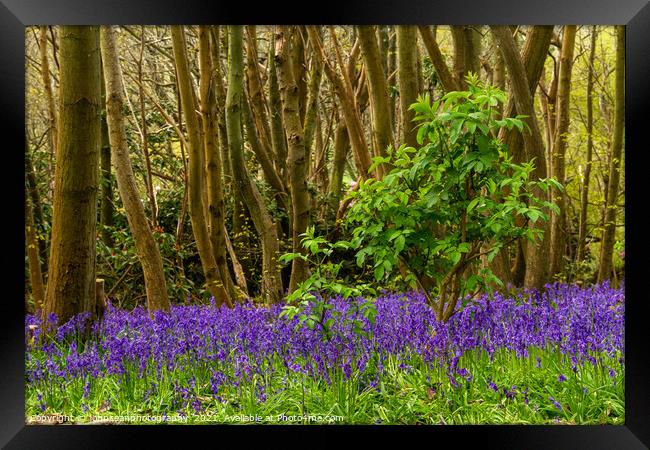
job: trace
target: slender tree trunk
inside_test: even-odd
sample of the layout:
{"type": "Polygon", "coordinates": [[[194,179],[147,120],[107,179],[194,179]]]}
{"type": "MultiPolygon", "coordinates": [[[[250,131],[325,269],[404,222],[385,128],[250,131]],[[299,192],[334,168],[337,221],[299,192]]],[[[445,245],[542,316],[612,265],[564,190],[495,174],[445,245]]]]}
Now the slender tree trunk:
{"type": "Polygon", "coordinates": [[[26,242],[29,272],[32,295],[34,302],[34,313],[38,315],[42,309],[45,293],[38,248],[38,242],[34,222],[32,205],[28,196],[29,195],[25,195],[25,222],[26,242]]]}
{"type": "MultiPolygon", "coordinates": [[[[394,146],[388,99],[388,88],[382,65],[382,61],[376,36],[375,26],[357,26],[365,70],[367,75],[371,110],[373,143],[375,156],[386,156],[388,146],[394,146]]],[[[381,165],[380,175],[386,174],[390,169],[390,164],[381,165]]]]}
{"type": "MultiPolygon", "coordinates": [[[[511,85],[515,106],[518,113],[528,116],[525,120],[531,132],[523,132],[524,148],[527,160],[535,160],[535,168],[530,176],[534,179],[546,178],[547,174],[545,161],[544,146],[536,118],[531,91],[524,64],[518,51],[510,29],[506,26],[491,26],[492,32],[497,42],[510,75],[511,85]]],[[[548,244],[549,240],[548,223],[545,222],[540,226],[544,234],[540,243],[528,243],[527,250],[525,287],[541,288],[547,278],[549,251],[548,244]]],[[[538,198],[546,200],[548,196],[540,190],[533,193],[538,198]]]]}
{"type": "Polygon", "coordinates": [[[540,90],[539,95],[539,100],[542,112],[546,143],[547,150],[547,158],[546,162],[550,172],[552,169],[552,151],[554,135],[553,134],[554,125],[550,123],[552,113],[551,110],[555,105],[555,103],[550,103],[551,98],[547,90],[545,79],[545,70],[543,70],[539,81],[540,90]]]}
{"type": "Polygon", "coordinates": [[[189,194],[189,178],[187,161],[185,153],[186,142],[183,131],[182,114],[182,104],[177,84],[174,84],[176,97],[176,103],[178,106],[178,130],[179,144],[183,169],[183,197],[181,203],[180,212],[178,216],[176,231],[176,241],[175,246],[178,251],[177,256],[178,272],[181,277],[185,277],[183,262],[180,252],[183,234],[189,194]]]}
{"type": "MultiPolygon", "coordinates": [[[[494,85],[503,91],[507,90],[506,89],[505,64],[502,54],[495,47],[494,58],[495,56],[494,69],[494,85]]],[[[501,103],[499,103],[496,108],[500,116],[502,116],[503,112],[504,105],[501,103]]]]}
{"type": "Polygon", "coordinates": [[[49,131],[48,131],[50,151],[50,166],[51,172],[54,168],[54,159],[57,147],[57,118],[55,102],[51,83],[49,62],[47,54],[47,26],[40,26],[39,46],[41,65],[41,73],[47,104],[47,109],[49,124],[49,131]]]}
{"type": "MultiPolygon", "coordinates": [[[[356,166],[360,176],[364,179],[368,177],[368,170],[371,164],[371,157],[366,144],[365,138],[356,100],[348,74],[344,69],[339,52],[338,42],[334,43],[338,58],[341,71],[337,72],[327,59],[322,44],[321,40],[315,28],[311,26],[308,29],[310,42],[314,50],[314,54],[320,61],[330,82],[334,87],[342,109],[350,139],[356,166]]],[[[333,32],[331,37],[335,37],[333,32]]]]}
{"type": "Polygon", "coordinates": [[[131,163],[124,122],[123,111],[124,106],[122,73],[119,63],[118,50],[116,46],[113,28],[109,26],[101,26],[101,37],[102,59],[106,84],[106,107],[110,142],[113,152],[113,158],[120,194],[126,213],[130,229],[133,235],[139,260],[142,266],[147,297],[147,304],[150,315],[156,310],[169,310],[170,306],[164,273],[162,260],[158,246],[154,238],[145,214],[144,208],[140,200],[135,178],[131,163]]]}
{"type": "Polygon", "coordinates": [[[148,144],[148,131],[146,119],[146,115],[144,94],[143,71],[143,64],[145,44],[144,31],[144,26],[142,26],[140,38],[141,42],[138,64],[138,83],[139,89],[140,111],[142,138],[142,150],[145,158],[146,174],[147,172],[146,181],[147,189],[151,211],[151,221],[153,228],[157,227],[157,207],[154,188],[153,187],[153,179],[151,165],[150,154],[148,144]]]}
{"type": "Polygon", "coordinates": [[[243,144],[241,130],[241,122],[243,91],[243,76],[244,64],[243,59],[242,26],[230,26],[229,47],[228,58],[229,62],[228,85],[226,103],[226,122],[233,174],[237,186],[246,202],[254,224],[262,243],[263,262],[262,275],[262,295],[267,302],[275,303],[280,301],[283,294],[280,270],[277,259],[279,249],[277,233],[275,225],[256,186],[251,179],[246,168],[243,151],[243,144]]]}
{"type": "Polygon", "coordinates": [[[62,26],[61,31],[60,94],[59,126],[57,140],[56,165],[53,208],[51,248],[48,279],[42,316],[45,321],[50,314],[56,314],[59,325],[82,311],[95,311],[95,266],[98,176],[99,170],[101,95],[99,37],[99,28],[95,26],[62,26]]]}
{"type": "Polygon", "coordinates": [[[208,200],[208,221],[210,238],[219,275],[226,289],[230,303],[237,298],[232,279],[228,270],[226,259],[226,246],[224,233],[225,227],[225,207],[222,178],[222,162],[218,143],[217,106],[215,97],[216,89],[211,58],[210,39],[210,32],[207,26],[199,25],[199,41],[200,99],[202,124],[204,136],[204,154],[206,165],[208,200]]]}
{"type": "Polygon", "coordinates": [[[228,306],[232,305],[217,267],[206,221],[206,215],[202,190],[204,184],[202,179],[204,175],[203,152],[198,119],[195,113],[195,95],[191,80],[185,48],[182,26],[171,26],[172,41],[177,73],[177,81],[188,134],[189,156],[189,195],[190,219],[205,277],[208,291],[215,299],[218,306],[224,303],[228,306]]]}
{"type": "Polygon", "coordinates": [[[596,46],[597,30],[597,26],[593,25],[591,32],[591,42],[588,66],[587,91],[586,104],[586,122],[587,143],[585,168],[581,190],[580,212],[579,225],[579,231],[576,261],[583,261],[585,254],[587,217],[588,211],[589,185],[592,166],[593,148],[593,105],[594,85],[594,66],[596,46]]]}
{"type": "Polygon", "coordinates": [[[306,155],[305,156],[306,166],[310,168],[310,161],[317,159],[315,152],[314,138],[315,134],[319,103],[320,86],[322,78],[322,66],[318,58],[313,56],[311,60],[311,66],[306,110],[303,127],[303,131],[306,155]]]}
{"type": "Polygon", "coordinates": [[[378,40],[379,50],[382,68],[384,73],[384,77],[387,79],[390,75],[389,68],[389,49],[390,45],[389,26],[381,25],[378,28],[378,40]]]}
{"type": "MultiPolygon", "coordinates": [[[[100,221],[102,226],[101,231],[102,241],[109,247],[113,247],[114,243],[111,230],[114,225],[114,221],[113,188],[111,176],[111,153],[107,120],[105,84],[103,80],[101,84],[102,104],[103,113],[101,120],[101,144],[100,163],[101,173],[100,182],[101,188],[100,221]]],[[[102,68],[102,80],[104,79],[103,70],[102,68]]]]}
{"type": "Polygon", "coordinates": [[[277,71],[275,66],[274,45],[270,45],[268,57],[269,87],[269,97],[271,114],[271,137],[273,152],[275,156],[276,167],[284,186],[288,186],[287,151],[286,139],[281,111],[282,111],[281,100],[277,76],[277,71]]]}
{"type": "Polygon", "coordinates": [[[389,89],[393,94],[390,95],[389,102],[390,118],[394,137],[396,134],[396,95],[394,95],[396,87],[397,75],[397,47],[396,40],[397,42],[395,27],[389,27],[393,29],[389,36],[388,57],[388,69],[389,77],[388,81],[389,89]]]}
{"type": "MultiPolygon", "coordinates": [[[[566,141],[569,128],[570,115],[569,108],[571,88],[571,79],[574,53],[576,30],[576,25],[566,25],[564,29],[560,60],[558,93],[556,111],[555,140],[553,154],[553,169],[552,176],[563,185],[565,185],[565,156],[567,143],[566,141]]],[[[562,263],[566,245],[566,229],[565,225],[567,214],[566,210],[567,204],[565,191],[551,193],[555,198],[555,202],[560,208],[560,214],[552,214],[551,231],[550,277],[562,271],[562,263]]]]}
{"type": "Polygon", "coordinates": [[[34,220],[34,226],[38,243],[39,252],[41,263],[41,272],[44,276],[47,272],[47,263],[48,259],[46,238],[42,238],[38,235],[42,230],[44,222],[41,203],[41,198],[36,179],[36,175],[32,160],[32,155],[28,145],[27,136],[27,132],[25,135],[25,174],[27,189],[31,202],[34,220]]]}
{"type": "Polygon", "coordinates": [[[334,150],[329,188],[329,197],[330,209],[335,214],[338,209],[339,203],[342,193],[342,183],[349,144],[349,139],[346,126],[344,121],[340,120],[335,133],[334,146],[334,150]]]}
{"type": "Polygon", "coordinates": [[[416,101],[418,95],[417,88],[417,26],[412,26],[398,25],[397,30],[398,75],[398,82],[400,97],[401,123],[402,133],[401,141],[412,147],[417,148],[416,134],[417,136],[416,124],[412,121],[416,114],[408,108],[416,101]]]}
{"type": "MultiPolygon", "coordinates": [[[[288,163],[289,177],[292,205],[292,236],[293,252],[306,253],[301,244],[301,236],[306,230],[309,223],[309,199],[306,179],[305,142],[300,118],[299,101],[299,90],[293,75],[288,57],[291,50],[288,46],[290,32],[288,27],[283,26],[276,29],[275,40],[275,62],[282,102],[282,110],[288,143],[288,163]]],[[[289,292],[293,292],[299,284],[307,278],[309,269],[306,261],[301,258],[295,258],[292,263],[291,279],[289,286],[289,292]]]]}
{"type": "Polygon", "coordinates": [[[421,25],[418,28],[422,39],[426,49],[442,85],[442,87],[445,92],[449,92],[459,90],[459,86],[455,79],[452,75],[437,44],[434,32],[433,31],[430,26],[421,25]]]}
{"type": "Polygon", "coordinates": [[[454,78],[460,89],[466,89],[467,86],[465,78],[468,69],[465,67],[466,59],[465,53],[467,52],[466,46],[465,35],[463,31],[463,26],[450,26],[453,42],[454,55],[453,59],[454,63],[454,78]]]}
{"type": "Polygon", "coordinates": [[[291,53],[287,56],[290,60],[290,65],[292,69],[295,82],[297,87],[298,93],[299,112],[301,121],[300,123],[304,125],[306,116],[308,88],[307,84],[306,75],[307,71],[305,55],[305,50],[306,30],[304,25],[293,27],[291,36],[285,37],[290,40],[291,53]],[[305,36],[302,35],[304,30],[305,36]]]}
{"type": "Polygon", "coordinates": [[[617,43],[616,52],[616,74],[614,130],[611,146],[611,157],[606,202],[605,222],[601,245],[600,262],[597,281],[602,282],[613,276],[613,251],[615,238],[618,194],[622,155],[625,112],[625,93],[624,89],[625,77],[625,26],[616,26],[617,43]]]}
{"type": "Polygon", "coordinates": [[[475,30],[473,26],[452,26],[451,28],[454,47],[454,77],[458,86],[462,89],[467,89],[467,84],[465,78],[469,71],[478,75],[480,67],[480,63],[479,59],[481,42],[480,38],[481,36],[479,32],[475,30]]]}
{"type": "MultiPolygon", "coordinates": [[[[246,27],[246,33],[248,45],[246,47],[247,60],[246,67],[246,78],[248,89],[248,96],[250,105],[255,123],[255,128],[258,139],[264,149],[265,153],[270,157],[272,153],[271,133],[267,116],[267,105],[264,94],[262,76],[260,72],[258,60],[256,28],[253,24],[246,27]]],[[[285,190],[284,186],[278,189],[280,192],[285,190]]],[[[267,175],[268,169],[265,169],[266,177],[267,175]]],[[[276,174],[274,178],[278,178],[276,174]]]]}
{"type": "MultiPolygon", "coordinates": [[[[246,211],[241,202],[241,196],[238,189],[232,188],[232,174],[225,118],[225,108],[226,90],[224,86],[222,73],[220,49],[220,30],[218,26],[212,26],[211,31],[211,35],[212,65],[214,69],[214,85],[216,89],[216,94],[218,121],[218,135],[221,157],[223,168],[223,175],[225,187],[231,186],[232,201],[231,201],[233,213],[233,223],[238,225],[241,221],[239,215],[245,215],[246,211]]],[[[224,229],[223,231],[227,249],[230,257],[237,286],[245,296],[249,295],[244,269],[235,251],[224,223],[224,229]]],[[[234,232],[239,233],[241,229],[237,227],[233,227],[234,232]]]]}

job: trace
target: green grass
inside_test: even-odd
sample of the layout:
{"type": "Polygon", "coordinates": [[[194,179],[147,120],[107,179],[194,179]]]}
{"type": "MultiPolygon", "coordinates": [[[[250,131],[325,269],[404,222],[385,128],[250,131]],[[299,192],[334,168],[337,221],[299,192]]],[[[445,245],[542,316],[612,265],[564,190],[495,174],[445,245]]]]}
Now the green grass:
{"type": "MultiPolygon", "coordinates": [[[[468,352],[460,358],[458,368],[466,368],[473,379],[468,381],[457,375],[458,387],[454,388],[444,368],[429,368],[417,354],[404,361],[391,356],[383,362],[384,370],[375,389],[366,383],[374,377],[374,365],[370,361],[363,377],[355,371],[347,381],[340,370],[330,372],[331,384],[296,373],[286,371],[279,360],[266,362],[275,367],[273,376],[253,375],[251,381],[219,389],[219,400],[211,394],[210,375],[213,369],[228,370],[213,363],[195,363],[189,372],[163,370],[159,379],[151,377],[157,372],[151,367],[143,379],[137,379],[137,369],[128,370],[124,376],[52,381],[45,380],[27,386],[26,416],[63,415],[70,416],[65,422],[90,423],[97,414],[116,422],[137,423],[119,416],[168,416],[168,424],[180,412],[182,423],[254,423],[257,417],[260,423],[293,424],[305,423],[376,424],[624,424],[624,369],[618,361],[620,355],[595,355],[597,363],[577,367],[577,373],[572,371],[570,361],[556,350],[530,349],[529,358],[518,358],[509,350],[497,350],[491,362],[485,351],[468,352]],[[196,383],[185,400],[175,389],[175,384],[189,388],[192,376],[196,383]],[[259,385],[265,386],[266,401],[258,400],[259,385]],[[203,410],[198,414],[191,404],[198,399],[203,410]],[[513,398],[504,395],[503,388],[510,389],[515,386],[513,398]],[[495,392],[488,385],[488,379],[496,384],[500,392],[495,392]],[[145,395],[155,382],[158,387],[152,395],[145,395]],[[84,387],[90,381],[90,393],[84,399],[84,387]],[[399,367],[402,362],[412,366],[408,371],[399,367]],[[609,366],[616,370],[614,377],[610,377],[609,366]],[[566,377],[566,381],[557,381],[560,373],[566,377]],[[560,411],[549,397],[560,403],[560,411]],[[45,412],[40,408],[43,401],[47,406],[45,412]],[[527,388],[528,405],[523,392],[527,388]],[[541,367],[537,367],[537,358],[541,359],[541,367]]],[[[43,418],[33,418],[27,423],[36,423],[43,418]]]]}

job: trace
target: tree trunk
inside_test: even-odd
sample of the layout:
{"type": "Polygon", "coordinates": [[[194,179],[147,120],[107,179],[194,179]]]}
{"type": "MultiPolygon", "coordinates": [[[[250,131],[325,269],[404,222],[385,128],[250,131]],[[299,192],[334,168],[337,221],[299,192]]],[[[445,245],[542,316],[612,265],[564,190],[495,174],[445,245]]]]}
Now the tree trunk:
{"type": "MultiPolygon", "coordinates": [[[[275,61],[282,103],[282,109],[288,144],[288,165],[290,188],[292,204],[292,225],[291,230],[292,236],[293,252],[306,253],[301,244],[301,236],[306,230],[309,223],[309,199],[306,180],[305,147],[303,129],[301,125],[299,105],[299,90],[293,75],[288,57],[291,50],[288,46],[290,33],[288,27],[283,26],[276,29],[275,38],[275,61]]],[[[289,292],[293,292],[299,284],[307,278],[309,269],[306,261],[301,258],[295,258],[292,263],[291,279],[289,286],[289,292]]]]}
{"type": "MultiPolygon", "coordinates": [[[[375,156],[386,156],[388,146],[394,146],[388,99],[388,88],[383,68],[374,26],[357,26],[362,55],[367,76],[371,110],[373,143],[375,156]]],[[[386,174],[390,169],[390,164],[383,164],[380,171],[380,175],[386,174]]]]}
{"type": "Polygon", "coordinates": [[[50,169],[53,169],[54,158],[57,148],[57,125],[56,108],[51,83],[49,63],[47,52],[47,26],[40,26],[39,46],[41,62],[41,74],[47,102],[47,109],[49,124],[49,131],[48,131],[50,150],[50,169]]]}
{"type": "MultiPolygon", "coordinates": [[[[534,97],[542,72],[553,32],[553,26],[534,26],[529,32],[521,55],[531,96],[534,97]]],[[[504,128],[499,132],[499,139],[507,145],[510,152],[516,162],[520,162],[525,161],[526,156],[523,151],[523,143],[522,134],[515,129],[511,130],[504,128]]],[[[510,95],[502,117],[513,117],[521,112],[517,111],[515,103],[514,96],[510,95]]]]}
{"type": "Polygon", "coordinates": [[[148,144],[148,132],[146,116],[144,93],[143,70],[143,63],[145,43],[144,34],[144,27],[142,25],[140,39],[140,51],[138,63],[138,80],[140,107],[140,112],[142,139],[142,149],[145,160],[146,174],[146,183],[149,200],[149,205],[151,209],[151,221],[153,228],[157,227],[157,207],[154,188],[153,187],[153,179],[151,165],[150,154],[148,144]]]}
{"type": "Polygon", "coordinates": [[[247,132],[246,136],[251,148],[255,154],[264,174],[264,178],[270,186],[277,204],[280,209],[287,210],[289,209],[285,187],[274,166],[271,154],[272,149],[261,141],[259,132],[260,128],[256,125],[250,103],[245,93],[242,98],[243,115],[244,123],[247,132]]]}
{"type": "MultiPolygon", "coordinates": [[[[271,132],[269,127],[269,123],[266,112],[268,108],[264,95],[262,75],[259,68],[257,45],[256,28],[253,24],[246,27],[248,44],[246,47],[247,60],[246,67],[246,77],[249,102],[255,125],[255,129],[258,139],[267,155],[272,156],[272,151],[271,132]]],[[[284,186],[275,189],[281,192],[285,190],[284,186]]],[[[267,177],[268,169],[264,169],[267,177]]],[[[269,159],[272,167],[272,158],[269,159]]],[[[274,178],[279,178],[276,174],[274,178]]]]}
{"type": "Polygon", "coordinates": [[[397,53],[396,34],[395,27],[392,27],[392,32],[389,37],[388,56],[388,72],[390,77],[388,81],[389,88],[392,93],[389,99],[389,106],[390,116],[393,133],[395,136],[396,132],[396,124],[397,120],[395,116],[396,114],[396,96],[394,93],[396,88],[397,72],[397,53]]]}
{"type": "Polygon", "coordinates": [[[34,220],[34,224],[38,245],[41,264],[41,271],[44,276],[47,272],[47,263],[48,259],[46,238],[42,238],[38,236],[42,229],[44,222],[41,203],[41,198],[36,179],[36,175],[32,160],[32,155],[28,145],[27,134],[25,134],[25,169],[26,187],[31,201],[34,220]]]}
{"type": "Polygon", "coordinates": [[[294,79],[298,92],[298,97],[299,111],[301,122],[304,126],[306,116],[308,88],[306,78],[306,72],[307,72],[305,56],[305,37],[303,37],[303,31],[307,32],[304,25],[293,27],[291,35],[286,37],[291,43],[289,46],[292,52],[286,57],[290,59],[290,67],[292,68],[294,79]]]}
{"type": "Polygon", "coordinates": [[[594,66],[596,46],[597,30],[597,26],[593,25],[591,32],[591,43],[588,67],[586,106],[586,122],[587,143],[585,169],[583,179],[581,190],[580,212],[579,225],[579,231],[576,261],[583,261],[585,254],[587,217],[588,207],[589,185],[592,165],[593,149],[593,105],[594,83],[594,66]]]}
{"type": "MultiPolygon", "coordinates": [[[[232,185],[232,173],[225,118],[225,106],[226,90],[224,86],[222,74],[220,47],[220,31],[219,26],[211,26],[211,37],[212,65],[214,69],[214,85],[216,89],[216,94],[218,121],[218,136],[223,169],[224,189],[228,189],[229,185],[232,199],[233,218],[237,218],[232,222],[238,225],[240,222],[239,212],[246,213],[245,209],[241,203],[241,196],[238,189],[235,189],[232,185]]],[[[235,276],[237,286],[245,296],[249,295],[244,269],[235,252],[224,223],[224,228],[223,233],[235,276]]],[[[240,232],[239,228],[233,226],[233,232],[240,232]]]]}
{"type": "MultiPolygon", "coordinates": [[[[566,25],[564,29],[560,60],[558,92],[556,107],[555,141],[553,151],[553,169],[552,176],[563,185],[565,185],[565,156],[567,144],[566,140],[569,127],[570,114],[569,108],[571,89],[571,80],[576,32],[576,25],[566,25]]],[[[562,263],[566,245],[566,229],[565,224],[567,215],[566,210],[567,206],[566,195],[564,191],[555,191],[551,193],[555,198],[555,202],[560,208],[559,214],[552,213],[551,232],[550,276],[553,276],[562,270],[562,263]]]]}
{"type": "Polygon", "coordinates": [[[150,315],[156,310],[170,310],[170,301],[168,297],[162,261],[158,246],[154,238],[145,214],[144,208],[140,200],[134,173],[132,168],[124,123],[123,111],[124,103],[122,74],[113,29],[109,26],[101,26],[101,37],[102,58],[106,87],[106,104],[109,135],[120,195],[125,209],[130,229],[133,235],[139,260],[142,266],[147,297],[147,304],[150,315]]]}
{"type": "Polygon", "coordinates": [[[208,200],[208,221],[210,238],[216,264],[222,281],[228,295],[229,304],[236,298],[236,294],[233,281],[228,270],[226,259],[226,246],[224,234],[225,226],[225,208],[222,178],[222,162],[218,142],[218,126],[217,107],[215,95],[216,89],[211,58],[210,39],[210,32],[207,26],[199,25],[199,34],[200,103],[202,124],[204,136],[204,154],[206,165],[208,200]]]}
{"type": "MultiPolygon", "coordinates": [[[[527,160],[535,160],[535,168],[531,175],[532,179],[546,178],[547,176],[543,143],[536,118],[530,84],[526,74],[526,70],[516,46],[514,39],[510,30],[507,26],[491,26],[492,32],[497,42],[510,75],[511,85],[515,106],[518,113],[528,116],[525,120],[531,132],[523,132],[524,150],[527,160]]],[[[528,243],[527,250],[525,286],[533,288],[541,288],[547,279],[548,263],[548,257],[549,227],[545,221],[540,227],[544,233],[541,243],[528,243]]],[[[539,198],[545,200],[549,197],[542,190],[535,190],[534,195],[539,198]]]]}
{"type": "MultiPolygon", "coordinates": [[[[553,35],[553,26],[533,26],[528,34],[521,57],[525,70],[531,95],[534,97],[543,69],[551,39],[553,35]]],[[[515,162],[520,163],[531,159],[524,152],[522,134],[515,129],[509,130],[503,128],[499,133],[499,138],[507,147],[515,162]]],[[[523,240],[516,245],[516,255],[512,269],[513,283],[518,286],[524,283],[526,269],[526,254],[525,249],[529,247],[523,240]]],[[[504,109],[503,117],[514,117],[517,113],[514,100],[514,96],[510,95],[507,104],[504,109]]],[[[504,70],[506,64],[500,51],[499,54],[504,70]]],[[[536,251],[534,246],[530,246],[532,252],[536,251]]],[[[546,165],[546,156],[544,155],[544,165],[546,165]]]]}
{"type": "MultiPolygon", "coordinates": [[[[114,243],[111,230],[114,225],[114,221],[113,188],[111,176],[111,153],[107,121],[105,83],[102,81],[101,88],[103,114],[101,120],[101,143],[100,164],[101,172],[100,183],[101,189],[100,212],[101,234],[103,242],[109,247],[113,247],[114,243]]],[[[104,77],[102,68],[102,80],[104,77]]]]}
{"type": "MultiPolygon", "coordinates": [[[[339,58],[340,73],[336,71],[327,59],[319,36],[316,29],[311,25],[308,29],[310,42],[314,50],[314,54],[319,60],[323,66],[328,79],[334,87],[342,109],[350,139],[356,166],[360,176],[364,179],[368,177],[368,169],[372,163],[370,153],[366,144],[365,137],[355,97],[349,77],[339,58]]],[[[338,54],[338,42],[334,42],[338,54]]]]}
{"type": "MultiPolygon", "coordinates": [[[[319,103],[320,86],[322,78],[322,66],[318,58],[313,56],[311,62],[311,66],[306,110],[303,127],[303,131],[306,155],[305,156],[306,166],[310,168],[310,163],[313,159],[317,159],[315,152],[314,138],[315,134],[319,103]]],[[[313,48],[311,53],[314,53],[313,48]]]]}
{"type": "Polygon", "coordinates": [[[188,134],[189,158],[189,196],[190,218],[206,281],[208,291],[215,299],[218,306],[224,303],[230,307],[231,303],[217,267],[209,235],[202,192],[204,184],[202,179],[204,175],[203,150],[201,143],[198,119],[195,113],[195,95],[191,81],[186,52],[182,26],[171,26],[172,41],[177,73],[177,81],[188,134]]]}
{"type": "Polygon", "coordinates": [[[454,77],[457,85],[462,89],[467,89],[467,84],[465,78],[468,73],[471,72],[478,75],[480,67],[479,55],[480,55],[481,36],[479,32],[475,30],[473,26],[452,26],[451,28],[454,47],[454,77]]]}
{"type": "Polygon", "coordinates": [[[397,28],[398,82],[400,99],[401,121],[401,127],[402,131],[401,142],[406,144],[417,149],[416,135],[417,135],[416,125],[413,121],[416,112],[409,110],[411,104],[415,103],[418,95],[417,88],[417,26],[411,26],[399,25],[397,28]]]}
{"type": "Polygon", "coordinates": [[[45,293],[38,248],[38,245],[33,215],[32,205],[27,194],[25,196],[25,221],[26,243],[29,273],[32,295],[34,302],[34,313],[38,315],[42,309],[45,293]]]}
{"type": "Polygon", "coordinates": [[[273,152],[277,166],[276,167],[284,186],[288,186],[287,151],[286,138],[283,125],[281,99],[277,77],[277,71],[275,66],[274,45],[270,45],[268,57],[269,87],[269,95],[271,122],[271,137],[273,152]]]}
{"type": "Polygon", "coordinates": [[[277,260],[279,250],[277,233],[275,225],[256,186],[251,179],[245,164],[241,128],[241,122],[243,91],[243,74],[244,66],[243,59],[242,26],[230,26],[229,47],[228,58],[229,62],[228,85],[226,103],[226,123],[231,156],[232,169],[235,183],[246,203],[255,227],[260,237],[262,244],[263,261],[262,276],[262,296],[267,302],[274,303],[281,301],[283,293],[279,266],[277,260]]]}
{"type": "Polygon", "coordinates": [[[101,95],[99,38],[99,28],[95,26],[62,26],[61,31],[60,94],[59,125],[58,129],[52,227],[52,236],[48,280],[42,316],[45,322],[50,314],[56,314],[60,325],[82,311],[94,312],[95,290],[95,266],[98,176],[99,170],[101,95]]]}
{"type": "Polygon", "coordinates": [[[426,48],[433,65],[440,80],[444,92],[459,91],[459,86],[455,79],[452,75],[437,44],[434,32],[429,26],[421,25],[419,27],[420,35],[426,48]]]}
{"type": "Polygon", "coordinates": [[[334,150],[329,188],[329,197],[330,209],[335,214],[338,209],[339,203],[342,193],[342,183],[349,144],[349,138],[344,120],[339,120],[335,135],[334,144],[334,150]]]}
{"type": "Polygon", "coordinates": [[[614,130],[611,146],[611,157],[606,202],[605,222],[601,245],[600,262],[597,281],[602,282],[613,276],[613,251],[615,238],[618,194],[622,155],[625,114],[625,94],[624,90],[625,74],[625,26],[616,26],[617,43],[616,52],[616,74],[614,130]]]}

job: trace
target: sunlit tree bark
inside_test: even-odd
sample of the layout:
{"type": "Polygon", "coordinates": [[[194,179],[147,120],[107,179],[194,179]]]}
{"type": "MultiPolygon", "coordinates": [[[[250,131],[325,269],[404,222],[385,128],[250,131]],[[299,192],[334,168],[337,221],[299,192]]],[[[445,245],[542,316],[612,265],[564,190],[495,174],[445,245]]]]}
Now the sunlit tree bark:
{"type": "Polygon", "coordinates": [[[594,24],[591,29],[590,50],[588,64],[588,69],[586,93],[586,129],[587,137],[585,166],[581,189],[579,227],[579,231],[576,261],[583,261],[585,254],[587,221],[589,190],[592,166],[593,150],[593,106],[594,84],[594,65],[596,49],[597,28],[594,24]]]}
{"type": "Polygon", "coordinates": [[[625,114],[625,26],[616,26],[616,56],[615,101],[614,129],[611,147],[611,155],[606,202],[605,222],[601,245],[600,262],[597,281],[601,282],[611,278],[613,270],[613,251],[615,238],[618,195],[622,155],[625,114]]]}
{"type": "MultiPolygon", "coordinates": [[[[571,83],[576,31],[576,25],[568,25],[564,28],[560,60],[558,93],[556,111],[555,141],[552,156],[553,166],[552,176],[563,185],[566,183],[565,175],[565,156],[567,145],[567,134],[569,130],[569,108],[571,88],[571,83]]],[[[566,212],[567,204],[565,191],[553,192],[554,201],[560,208],[560,214],[552,214],[551,234],[550,277],[562,270],[562,261],[565,253],[566,239],[566,212]]]]}

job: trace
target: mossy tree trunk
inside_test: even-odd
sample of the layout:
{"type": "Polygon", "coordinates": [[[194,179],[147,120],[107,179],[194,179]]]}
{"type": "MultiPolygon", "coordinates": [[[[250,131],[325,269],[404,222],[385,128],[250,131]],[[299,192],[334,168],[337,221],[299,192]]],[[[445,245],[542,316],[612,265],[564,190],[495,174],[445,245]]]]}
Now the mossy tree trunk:
{"type": "Polygon", "coordinates": [[[186,46],[183,34],[184,30],[182,26],[171,26],[172,43],[177,75],[177,82],[188,135],[189,157],[189,196],[190,218],[193,232],[206,281],[207,289],[214,298],[218,306],[224,305],[232,306],[227,292],[217,266],[208,230],[204,199],[207,195],[204,190],[204,153],[201,141],[201,131],[196,112],[196,96],[192,84],[186,52],[186,46]]]}
{"type": "MultiPolygon", "coordinates": [[[[564,28],[560,59],[558,93],[556,102],[556,121],[552,160],[552,176],[565,186],[565,156],[567,145],[567,134],[569,130],[570,117],[569,108],[571,88],[571,79],[573,63],[576,32],[576,25],[568,25],[564,28]]],[[[560,208],[559,214],[552,214],[551,229],[551,248],[549,276],[553,276],[562,270],[562,262],[566,245],[566,210],[567,204],[565,191],[551,193],[555,198],[555,202],[560,208]]]]}
{"type": "MultiPolygon", "coordinates": [[[[275,60],[282,103],[282,109],[288,145],[288,165],[292,210],[292,224],[291,231],[293,252],[300,253],[306,253],[300,242],[300,235],[306,231],[309,221],[309,199],[307,187],[307,175],[305,143],[300,114],[299,91],[289,57],[291,50],[289,42],[290,31],[289,27],[283,26],[276,29],[275,38],[275,60]]],[[[297,285],[307,278],[309,269],[305,260],[301,258],[295,258],[292,263],[291,277],[289,287],[290,292],[296,289],[297,285]]]]}
{"type": "Polygon", "coordinates": [[[218,140],[218,122],[215,79],[211,57],[211,47],[210,29],[202,24],[199,28],[199,60],[200,80],[199,91],[202,124],[204,137],[204,154],[206,165],[206,176],[208,195],[208,218],[209,232],[215,260],[222,281],[226,289],[230,302],[236,298],[235,288],[227,266],[226,256],[225,227],[225,207],[222,177],[222,163],[218,140]]]}
{"type": "Polygon", "coordinates": [[[397,48],[398,82],[400,100],[401,120],[401,131],[402,129],[401,142],[417,149],[416,134],[417,136],[416,124],[412,121],[416,113],[408,108],[416,101],[418,95],[417,88],[417,26],[398,25],[397,28],[397,48]]]}
{"type": "Polygon", "coordinates": [[[48,280],[42,314],[45,320],[51,314],[56,314],[59,323],[64,323],[78,313],[95,311],[95,276],[97,197],[99,172],[101,97],[99,26],[62,26],[61,31],[59,117],[54,187],[52,233],[48,280]]]}
{"type": "Polygon", "coordinates": [[[265,203],[257,187],[253,182],[247,170],[244,155],[242,133],[243,71],[244,72],[242,26],[230,26],[228,59],[229,60],[228,85],[226,100],[226,125],[230,150],[232,170],[235,183],[246,203],[255,227],[260,237],[262,245],[263,260],[262,277],[262,296],[268,303],[277,303],[282,299],[283,291],[278,260],[279,244],[276,226],[266,208],[265,203]]]}
{"type": "Polygon", "coordinates": [[[611,278],[613,270],[613,251],[615,238],[618,195],[622,155],[625,114],[625,26],[616,26],[616,41],[615,108],[613,139],[612,140],[606,202],[605,221],[600,256],[600,262],[597,281],[602,282],[611,278]]]}
{"type": "MultiPolygon", "coordinates": [[[[394,146],[388,96],[388,87],[384,73],[376,33],[375,26],[357,26],[363,61],[367,76],[370,101],[372,124],[372,129],[374,156],[386,156],[388,146],[394,146]]],[[[380,175],[385,175],[390,169],[390,164],[383,164],[380,170],[380,175]]]]}
{"type": "Polygon", "coordinates": [[[576,256],[576,261],[582,261],[585,253],[587,220],[589,192],[589,187],[591,175],[593,152],[593,104],[594,82],[594,65],[596,49],[597,26],[593,25],[591,31],[591,38],[587,78],[586,119],[586,131],[587,135],[586,154],[585,168],[582,182],[581,191],[578,242],[576,256]]]}

